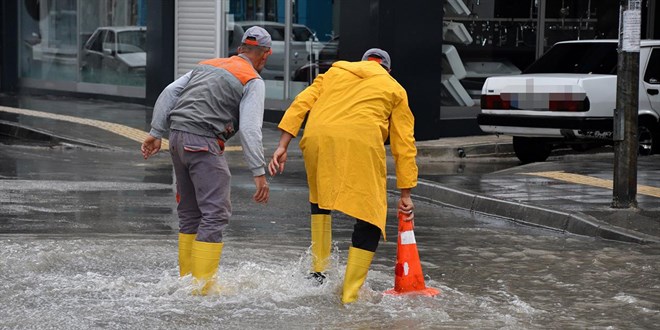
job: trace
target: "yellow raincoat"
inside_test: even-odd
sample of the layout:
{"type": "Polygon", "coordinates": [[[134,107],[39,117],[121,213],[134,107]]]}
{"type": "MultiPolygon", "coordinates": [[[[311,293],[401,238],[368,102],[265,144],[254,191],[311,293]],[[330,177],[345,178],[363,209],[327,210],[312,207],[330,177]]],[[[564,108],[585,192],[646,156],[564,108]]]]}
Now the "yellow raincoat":
{"type": "Polygon", "coordinates": [[[389,135],[391,149],[396,165],[397,188],[401,189],[416,187],[418,171],[415,160],[416,152],[414,136],[414,118],[409,108],[406,91],[387,71],[374,61],[355,62],[337,61],[325,74],[319,75],[309,87],[299,94],[283,116],[278,128],[296,136],[307,114],[309,113],[300,146],[303,153],[310,194],[310,202],[318,204],[321,209],[336,210],[379,227],[384,237],[387,212],[386,171],[386,153],[384,144],[389,135]]]}

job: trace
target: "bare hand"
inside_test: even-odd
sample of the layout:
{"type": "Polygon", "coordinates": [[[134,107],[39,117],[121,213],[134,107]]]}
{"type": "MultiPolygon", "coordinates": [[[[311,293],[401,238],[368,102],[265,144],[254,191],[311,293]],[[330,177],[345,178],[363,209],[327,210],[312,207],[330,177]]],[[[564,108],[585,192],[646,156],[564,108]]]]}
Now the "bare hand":
{"type": "Polygon", "coordinates": [[[285,164],[287,160],[287,149],[283,147],[278,147],[275,151],[271,160],[269,163],[268,167],[270,175],[273,176],[279,173],[281,174],[284,170],[285,164]]]}
{"type": "Polygon", "coordinates": [[[400,198],[398,202],[398,212],[409,215],[404,221],[412,221],[414,218],[414,204],[410,196],[410,189],[402,189],[400,198]]]}
{"type": "Polygon", "coordinates": [[[141,147],[141,151],[144,158],[144,159],[148,159],[151,156],[155,154],[160,150],[161,146],[161,139],[158,139],[150,135],[144,140],[144,141],[141,147]]]}
{"type": "Polygon", "coordinates": [[[255,176],[254,179],[256,190],[255,194],[253,196],[253,200],[258,203],[267,203],[269,198],[269,186],[265,174],[260,176],[255,176]]]}

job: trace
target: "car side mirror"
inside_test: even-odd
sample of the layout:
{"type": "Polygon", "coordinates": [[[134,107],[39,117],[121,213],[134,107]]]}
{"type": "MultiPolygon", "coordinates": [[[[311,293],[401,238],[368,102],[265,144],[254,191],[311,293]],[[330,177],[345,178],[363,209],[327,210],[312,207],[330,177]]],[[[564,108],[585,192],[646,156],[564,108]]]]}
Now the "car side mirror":
{"type": "Polygon", "coordinates": [[[115,56],[116,52],[113,50],[109,48],[104,48],[103,51],[104,54],[108,55],[115,56]]]}

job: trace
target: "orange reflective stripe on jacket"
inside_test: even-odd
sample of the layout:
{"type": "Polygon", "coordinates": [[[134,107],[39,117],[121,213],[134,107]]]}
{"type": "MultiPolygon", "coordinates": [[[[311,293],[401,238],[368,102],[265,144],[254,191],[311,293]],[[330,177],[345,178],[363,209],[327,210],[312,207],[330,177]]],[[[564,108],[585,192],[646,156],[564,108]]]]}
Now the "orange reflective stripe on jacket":
{"type": "Polygon", "coordinates": [[[205,60],[198,63],[204,65],[209,65],[229,71],[233,75],[244,85],[251,80],[258,77],[257,73],[253,66],[246,60],[238,56],[233,56],[229,58],[217,58],[205,60]]]}

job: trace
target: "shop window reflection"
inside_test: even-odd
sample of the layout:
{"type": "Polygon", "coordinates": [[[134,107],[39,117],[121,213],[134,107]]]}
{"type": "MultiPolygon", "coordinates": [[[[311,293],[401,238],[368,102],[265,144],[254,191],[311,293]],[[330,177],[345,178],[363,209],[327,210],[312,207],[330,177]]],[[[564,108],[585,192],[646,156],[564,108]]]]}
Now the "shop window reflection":
{"type": "Polygon", "coordinates": [[[21,0],[19,15],[20,26],[19,30],[24,46],[19,50],[20,64],[20,77],[46,81],[65,81],[73,83],[92,83],[144,87],[145,81],[146,54],[145,49],[146,35],[145,20],[145,0],[110,0],[88,1],[64,0],[21,0]]]}
{"type": "Polygon", "coordinates": [[[41,2],[25,1],[21,9],[21,38],[23,42],[23,47],[19,52],[21,66],[20,71],[23,77],[52,80],[75,80],[77,76],[77,40],[76,29],[77,23],[76,0],[60,0],[59,1],[41,2]]]}
{"type": "Polygon", "coordinates": [[[79,66],[81,82],[144,87],[146,79],[146,28],[143,24],[145,14],[140,11],[144,8],[144,0],[103,0],[99,1],[82,2],[81,6],[86,18],[81,35],[88,38],[81,40],[80,62],[79,66]]]}
{"type": "Polygon", "coordinates": [[[139,86],[144,84],[146,64],[146,28],[138,26],[128,26],[126,27],[99,27],[84,45],[81,58],[81,71],[83,81],[114,84],[134,85],[139,86]]]}
{"type": "Polygon", "coordinates": [[[289,59],[285,58],[285,1],[279,0],[230,0],[227,16],[227,37],[228,55],[235,55],[244,30],[255,25],[265,28],[271,35],[273,41],[272,48],[273,52],[261,74],[265,81],[266,87],[266,96],[269,100],[286,102],[284,81],[288,78],[289,99],[292,99],[307,86],[318,70],[309,70],[316,67],[320,51],[329,39],[329,34],[333,29],[333,15],[337,13],[338,3],[327,1],[297,1],[292,3],[292,26],[289,59]],[[286,63],[289,67],[289,72],[285,72],[286,63]]]}
{"type": "Polygon", "coordinates": [[[564,40],[614,38],[613,31],[616,27],[617,1],[611,0],[603,1],[581,0],[567,1],[512,0],[504,2],[492,0],[447,0],[444,6],[443,49],[442,106],[465,106],[478,105],[483,84],[486,78],[493,76],[518,74],[523,71],[555,43],[564,40]]]}

